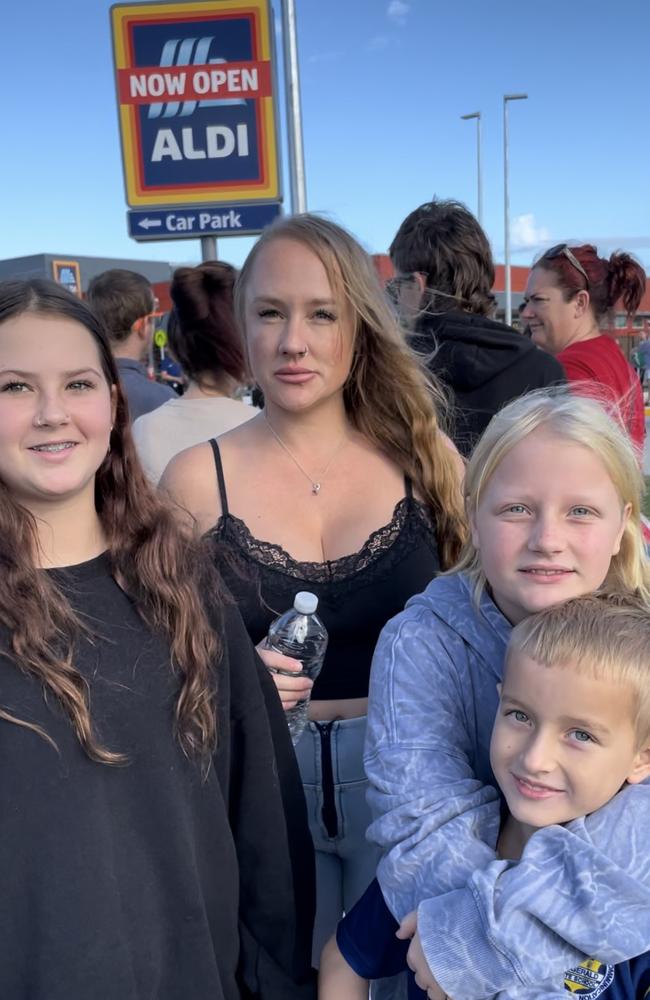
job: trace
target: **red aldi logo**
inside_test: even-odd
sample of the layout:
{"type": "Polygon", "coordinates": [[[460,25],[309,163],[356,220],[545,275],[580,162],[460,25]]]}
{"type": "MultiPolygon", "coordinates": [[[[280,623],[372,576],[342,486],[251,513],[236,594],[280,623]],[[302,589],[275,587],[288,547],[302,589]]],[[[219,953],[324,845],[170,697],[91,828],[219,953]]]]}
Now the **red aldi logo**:
{"type": "Polygon", "coordinates": [[[111,10],[116,77],[127,201],[132,206],[167,206],[222,202],[268,202],[280,199],[270,11],[268,0],[191,0],[173,3],[117,4],[111,10]]]}

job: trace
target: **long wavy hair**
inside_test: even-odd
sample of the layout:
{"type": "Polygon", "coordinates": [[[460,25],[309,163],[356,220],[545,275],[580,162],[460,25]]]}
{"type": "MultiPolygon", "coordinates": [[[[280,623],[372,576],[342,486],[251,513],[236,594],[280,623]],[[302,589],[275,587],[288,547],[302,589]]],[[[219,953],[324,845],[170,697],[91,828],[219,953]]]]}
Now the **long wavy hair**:
{"type": "MultiPolygon", "coordinates": [[[[115,393],[115,414],[108,452],[95,475],[95,504],[107,541],[112,574],[133,600],[144,622],[169,639],[173,669],[180,674],[180,688],[175,707],[175,730],[183,751],[206,765],[216,740],[216,727],[214,667],[222,648],[208,618],[201,595],[220,592],[198,542],[182,532],[171,509],[153,491],[139,465],[132,440],[126,405],[104,327],[87,305],[51,281],[31,280],[0,283],[0,322],[25,314],[61,317],[82,325],[96,343],[104,376],[115,393]]],[[[0,479],[0,622],[9,630],[12,645],[6,652],[18,668],[38,678],[46,692],[55,696],[63,707],[87,756],[106,765],[126,762],[122,754],[101,747],[93,731],[87,683],[74,665],[75,640],[88,629],[82,625],[67,599],[49,574],[37,568],[38,536],[34,516],[15,499],[7,485],[0,479]]],[[[34,730],[52,743],[46,732],[0,708],[0,718],[34,730]]]]}
{"type": "MultiPolygon", "coordinates": [[[[610,402],[578,395],[564,387],[534,391],[508,404],[494,416],[478,443],[468,464],[465,481],[467,519],[472,518],[480,505],[484,491],[501,462],[512,449],[538,428],[542,428],[567,441],[588,448],[600,459],[619,496],[622,508],[630,504],[630,515],[624,529],[619,552],[613,556],[607,577],[599,591],[606,593],[615,592],[634,593],[650,604],[650,563],[646,555],[641,526],[641,502],[644,491],[644,483],[634,446],[625,430],[620,413],[610,402]]],[[[480,555],[470,538],[466,543],[455,571],[465,571],[472,581],[477,602],[487,582],[482,569],[480,555]]]]}
{"type": "Polygon", "coordinates": [[[333,292],[350,304],[355,321],[353,355],[350,372],[344,387],[344,403],[350,423],[410,477],[431,511],[437,526],[441,563],[446,568],[455,562],[466,536],[466,527],[455,459],[442,434],[439,414],[445,411],[447,402],[442,389],[406,343],[397,321],[384,296],[372,260],[351,235],[333,222],[313,214],[302,214],[283,219],[266,229],[250,253],[238,277],[235,288],[235,309],[242,331],[246,330],[246,293],[255,261],[262,250],[277,239],[292,240],[302,244],[313,252],[324,266],[333,292]]]}

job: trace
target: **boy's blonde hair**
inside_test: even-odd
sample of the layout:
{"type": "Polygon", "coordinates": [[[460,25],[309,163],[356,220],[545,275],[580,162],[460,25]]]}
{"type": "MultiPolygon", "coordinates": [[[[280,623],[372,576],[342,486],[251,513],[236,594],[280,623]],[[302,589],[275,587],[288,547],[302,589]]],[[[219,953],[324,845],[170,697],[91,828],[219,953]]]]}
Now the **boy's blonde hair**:
{"type": "Polygon", "coordinates": [[[650,609],[644,601],[630,595],[612,594],[599,597],[592,595],[572,599],[524,619],[512,632],[505,663],[514,651],[520,651],[544,666],[566,667],[591,677],[629,686],[631,697],[630,701],[639,747],[646,747],[650,738],[650,609]]]}
{"type": "MultiPolygon", "coordinates": [[[[570,442],[590,449],[602,462],[621,500],[621,508],[629,504],[630,515],[624,529],[619,552],[613,557],[607,577],[601,588],[602,592],[633,592],[650,604],[650,568],[641,531],[641,501],[645,487],[634,446],[624,429],[612,404],[575,393],[575,385],[571,391],[565,387],[535,391],[510,403],[494,416],[478,443],[468,464],[465,480],[465,500],[468,519],[476,513],[484,491],[502,460],[512,449],[539,427],[570,442]]],[[[480,554],[469,538],[453,571],[465,571],[473,582],[475,599],[479,599],[486,582],[481,565],[480,554]]]]}

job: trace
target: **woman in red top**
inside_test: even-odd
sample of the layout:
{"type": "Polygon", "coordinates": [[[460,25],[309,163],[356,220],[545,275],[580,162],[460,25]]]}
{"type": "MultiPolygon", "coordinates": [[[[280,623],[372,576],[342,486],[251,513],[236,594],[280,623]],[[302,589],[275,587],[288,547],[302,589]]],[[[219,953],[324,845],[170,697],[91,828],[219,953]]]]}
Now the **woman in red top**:
{"type": "Polygon", "coordinates": [[[591,383],[597,385],[597,394],[619,406],[631,437],[639,451],[643,449],[645,430],[643,398],[639,381],[613,337],[601,332],[598,322],[621,300],[628,314],[633,314],[638,308],[645,290],[646,276],[643,267],[628,254],[618,251],[607,260],[599,257],[593,245],[570,247],[561,243],[545,252],[532,268],[527,287],[522,317],[530,326],[533,341],[557,357],[564,367],[569,382],[591,383]]]}

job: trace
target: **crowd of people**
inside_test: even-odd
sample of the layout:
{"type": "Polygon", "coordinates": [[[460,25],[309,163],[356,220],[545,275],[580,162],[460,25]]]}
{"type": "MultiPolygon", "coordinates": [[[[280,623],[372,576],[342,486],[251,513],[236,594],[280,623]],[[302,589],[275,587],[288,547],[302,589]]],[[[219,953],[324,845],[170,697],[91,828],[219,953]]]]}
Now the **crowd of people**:
{"type": "Polygon", "coordinates": [[[601,322],[619,301],[633,315],[646,288],[643,268],[624,252],[601,259],[594,247],[559,244],[540,255],[531,269],[522,312],[530,337],[495,320],[494,267],[486,235],[464,205],[433,200],[405,218],[389,248],[395,275],[383,289],[371,258],[344,228],[309,213],[283,218],[264,230],[239,273],[220,261],[174,272],[167,346],[184,375],[184,395],[149,379],[143,363],[158,306],[147,279],[128,271],[109,270],[91,281],[85,302],[46,280],[0,282],[0,742],[3,770],[0,996],[18,1000],[308,1000],[405,1000],[583,996],[638,1000],[650,995],[650,857],[644,834],[650,820],[650,574],[642,528],[644,411],[641,381],[601,322]],[[300,662],[265,646],[269,625],[304,590],[315,593],[330,642],[316,683],[303,675],[300,662]],[[309,697],[309,722],[294,749],[283,713],[309,697]],[[255,386],[256,407],[241,399],[243,386],[255,386]]]}

